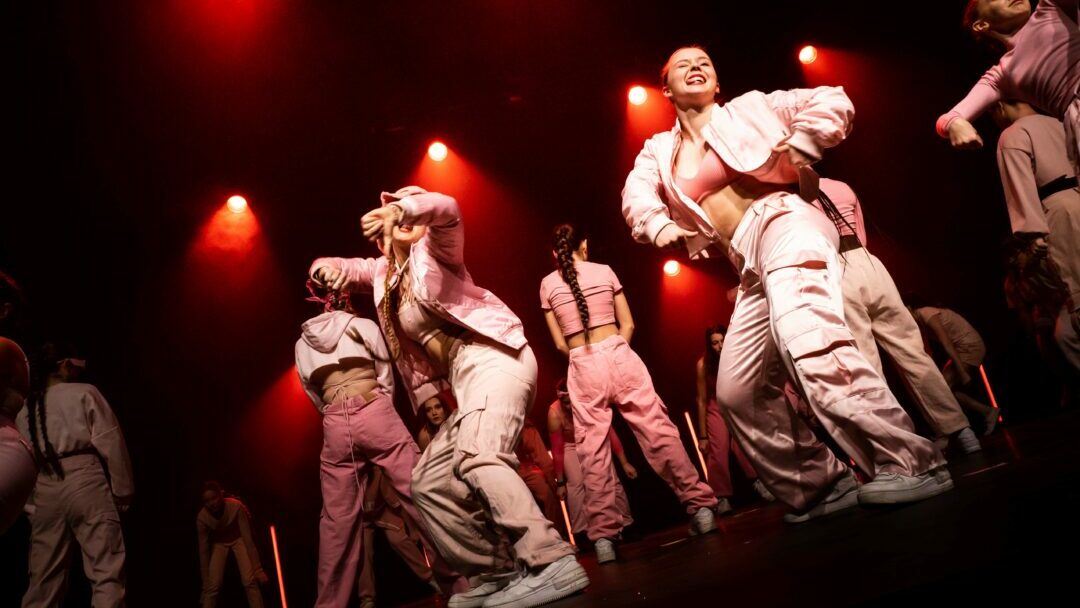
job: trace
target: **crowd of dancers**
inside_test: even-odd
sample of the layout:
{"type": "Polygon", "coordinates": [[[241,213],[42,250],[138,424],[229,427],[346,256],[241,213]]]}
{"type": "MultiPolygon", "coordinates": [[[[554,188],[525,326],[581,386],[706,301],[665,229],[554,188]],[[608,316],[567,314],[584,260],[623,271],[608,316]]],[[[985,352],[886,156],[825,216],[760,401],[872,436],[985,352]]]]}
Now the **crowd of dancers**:
{"type": "MultiPolygon", "coordinates": [[[[975,329],[954,311],[903,298],[883,263],[869,251],[860,200],[847,183],[819,177],[811,166],[850,133],[855,108],[841,87],[748,92],[717,105],[718,77],[706,49],[692,45],[674,50],[663,67],[660,82],[678,117],[674,127],[645,141],[622,190],[622,211],[632,239],[660,248],[684,249],[692,258],[727,256],[740,281],[730,321],[705,328],[703,354],[697,364],[697,433],[709,480],[702,479],[643,362],[631,347],[635,324],[628,297],[613,267],[590,259],[588,236],[571,223],[554,227],[550,246],[556,270],[539,281],[539,302],[555,347],[568,361],[546,416],[551,455],[530,419],[537,388],[537,363],[518,316],[495,294],[474,282],[464,263],[465,231],[457,200],[413,185],[389,192],[362,219],[363,236],[375,242],[380,255],[367,258],[321,257],[311,262],[307,285],[320,313],[305,322],[294,352],[303,388],[323,417],[317,606],[374,605],[373,537],[381,529],[418,578],[448,597],[451,608],[536,606],[577,593],[590,584],[568,533],[583,532],[601,564],[613,562],[633,515],[614,462],[630,480],[638,475],[612,428],[613,409],[626,421],[647,463],[685,507],[691,535],[709,534],[732,505],[731,457],[762,500],[780,502],[792,524],[866,504],[894,504],[924,500],[954,488],[943,452],[950,442],[961,455],[981,450],[979,434],[993,432],[999,412],[982,400],[978,380],[986,348],[975,329]],[[885,380],[882,348],[932,434],[921,436],[885,380]],[[392,402],[403,391],[424,422],[415,440],[392,402]],[[359,317],[351,298],[371,293],[377,318],[359,317]],[[941,370],[928,354],[924,338],[937,345],[951,362],[941,370]]],[[[1002,48],[1002,58],[936,126],[959,149],[983,144],[970,122],[987,110],[1003,128],[997,156],[1012,227],[1006,258],[1006,293],[1048,362],[1069,388],[1080,372],[1080,191],[1077,187],[1080,68],[1076,2],[972,0],[964,16],[972,33],[1002,48]]],[[[80,545],[97,607],[124,604],[124,549],[118,516],[134,493],[123,435],[103,396],[78,379],[86,361],[52,347],[30,367],[16,343],[2,341],[3,415],[0,419],[0,526],[7,527],[24,507],[31,520],[30,585],[23,606],[57,606],[64,591],[72,541],[80,545]]],[[[229,553],[235,555],[251,606],[261,606],[262,570],[245,505],[208,481],[197,521],[205,606],[214,606],[229,553]]],[[[5,286],[5,318],[19,302],[5,286]]]]}

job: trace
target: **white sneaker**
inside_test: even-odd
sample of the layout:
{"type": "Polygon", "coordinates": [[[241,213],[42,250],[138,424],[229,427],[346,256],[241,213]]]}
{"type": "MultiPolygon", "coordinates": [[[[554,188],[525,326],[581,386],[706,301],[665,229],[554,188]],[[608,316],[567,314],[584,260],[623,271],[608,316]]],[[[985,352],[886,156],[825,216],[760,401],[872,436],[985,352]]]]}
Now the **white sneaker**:
{"type": "Polygon", "coordinates": [[[943,466],[923,474],[915,476],[909,476],[892,473],[880,473],[870,482],[860,487],[858,494],[858,501],[863,504],[894,504],[918,501],[932,497],[952,489],[954,484],[947,469],[943,466]]]}
{"type": "Polygon", "coordinates": [[[723,516],[732,513],[733,509],[728,498],[724,497],[720,497],[718,500],[717,506],[715,507],[714,512],[716,516],[723,516]]]}
{"type": "Polygon", "coordinates": [[[707,507],[701,507],[694,514],[689,527],[689,534],[692,536],[703,535],[712,532],[716,530],[715,517],[713,510],[707,507]]]}
{"type": "Polygon", "coordinates": [[[775,502],[776,500],[775,496],[768,490],[760,479],[757,479],[753,484],[753,488],[759,495],[763,499],[768,502],[775,502]]]}
{"type": "Polygon", "coordinates": [[[489,597],[510,585],[518,577],[507,576],[493,580],[484,582],[477,586],[465,592],[454,594],[448,601],[448,608],[481,608],[489,597]]]}
{"type": "Polygon", "coordinates": [[[834,485],[827,495],[817,503],[804,512],[789,512],[782,517],[786,523],[801,523],[856,506],[859,502],[858,483],[853,473],[849,469],[834,485]]]}
{"type": "Polygon", "coordinates": [[[590,580],[584,569],[577,561],[574,555],[567,555],[549,564],[540,571],[526,574],[514,580],[504,589],[488,596],[482,604],[483,608],[533,608],[572,595],[588,586],[590,580]]]}
{"type": "Polygon", "coordinates": [[[594,547],[596,554],[598,563],[602,564],[612,562],[616,560],[616,555],[613,542],[609,539],[605,538],[601,538],[594,543],[594,547]]]}
{"type": "Polygon", "coordinates": [[[954,439],[957,445],[964,454],[969,454],[981,451],[982,447],[977,437],[970,427],[966,427],[954,435],[954,439]]]}

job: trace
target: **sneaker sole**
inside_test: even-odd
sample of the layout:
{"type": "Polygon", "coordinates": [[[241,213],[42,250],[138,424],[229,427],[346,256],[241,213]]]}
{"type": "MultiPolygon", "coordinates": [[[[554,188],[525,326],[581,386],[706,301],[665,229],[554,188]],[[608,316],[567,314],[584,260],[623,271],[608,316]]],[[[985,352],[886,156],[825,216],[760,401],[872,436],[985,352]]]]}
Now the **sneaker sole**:
{"type": "Polygon", "coordinates": [[[857,488],[853,487],[850,491],[843,495],[839,498],[831,502],[816,506],[809,511],[799,515],[788,513],[783,516],[783,521],[793,524],[798,523],[802,523],[837,513],[855,507],[859,502],[859,496],[857,488]]]}
{"type": "Polygon", "coordinates": [[[932,479],[912,488],[901,490],[876,490],[869,484],[862,486],[858,492],[858,500],[860,504],[898,504],[925,500],[953,489],[954,484],[951,478],[943,483],[939,483],[932,479]]]}
{"type": "Polygon", "coordinates": [[[586,588],[590,582],[587,574],[578,562],[574,562],[576,566],[571,573],[561,573],[555,577],[550,586],[546,586],[536,590],[530,595],[507,602],[501,603],[483,604],[483,608],[535,608],[564,598],[574,594],[586,588]]]}

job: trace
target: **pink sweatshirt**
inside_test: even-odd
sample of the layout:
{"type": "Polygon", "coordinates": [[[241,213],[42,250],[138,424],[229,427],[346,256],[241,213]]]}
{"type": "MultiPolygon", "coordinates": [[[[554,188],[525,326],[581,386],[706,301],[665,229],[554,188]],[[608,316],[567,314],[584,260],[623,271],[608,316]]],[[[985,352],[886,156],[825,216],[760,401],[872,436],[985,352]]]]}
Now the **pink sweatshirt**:
{"type": "Polygon", "coordinates": [[[1078,0],[1041,0],[1023,27],[1012,37],[1010,49],[1002,57],[998,64],[990,68],[979,80],[964,99],[950,111],[939,118],[936,124],[937,133],[948,139],[948,126],[958,117],[972,122],[994,103],[1005,98],[1028,102],[1060,119],[1064,118],[1068,107],[1076,97],[1080,80],[1080,29],[1077,24],[1078,0]]]}
{"type": "MultiPolygon", "coordinates": [[[[614,295],[622,291],[622,286],[618,278],[609,266],[587,262],[574,262],[579,286],[585,298],[589,316],[590,328],[615,323],[614,295]]],[[[564,336],[570,336],[583,331],[582,319],[569,284],[565,282],[559,272],[555,271],[545,277],[542,281],[540,289],[541,309],[553,311],[564,336]]]]}
{"type": "MultiPolygon", "coordinates": [[[[774,147],[785,142],[812,158],[820,158],[823,149],[834,146],[844,139],[850,130],[854,112],[853,105],[841,87],[820,87],[765,93],[752,91],[713,107],[709,123],[702,132],[707,144],[732,171],[748,175],[767,183],[790,184],[798,182],[798,172],[785,155],[773,152],[774,147]]],[[[707,247],[720,239],[701,207],[678,188],[673,176],[674,161],[681,143],[681,127],[677,121],[672,130],[656,134],[646,142],[626,180],[622,195],[622,211],[635,239],[651,244],[663,228],[671,223],[701,233],[687,241],[690,257],[708,257],[707,247]]]]}
{"type": "Polygon", "coordinates": [[[394,382],[390,355],[378,325],[370,320],[356,317],[344,311],[330,311],[308,320],[302,326],[302,334],[295,346],[296,367],[303,388],[320,413],[329,405],[322,400],[323,387],[314,385],[311,380],[312,375],[319,369],[326,366],[338,366],[344,358],[357,358],[372,362],[375,368],[377,381],[381,389],[389,396],[393,396],[394,382]],[[351,335],[346,334],[347,330],[352,330],[351,335]]]}
{"type": "MultiPolygon", "coordinates": [[[[473,331],[517,351],[527,344],[520,319],[494,293],[475,285],[464,264],[464,229],[457,203],[453,198],[439,193],[429,192],[406,197],[397,202],[403,212],[401,223],[428,226],[427,234],[412,246],[410,255],[412,291],[416,301],[449,322],[473,331]]],[[[327,267],[343,270],[347,278],[346,289],[373,292],[375,305],[381,320],[383,312],[380,305],[384,296],[388,262],[386,258],[325,258],[314,260],[308,274],[312,277],[317,269],[327,267]]],[[[443,388],[422,347],[401,335],[401,355],[396,364],[406,384],[415,412],[423,401],[435,395],[443,388]]]]}

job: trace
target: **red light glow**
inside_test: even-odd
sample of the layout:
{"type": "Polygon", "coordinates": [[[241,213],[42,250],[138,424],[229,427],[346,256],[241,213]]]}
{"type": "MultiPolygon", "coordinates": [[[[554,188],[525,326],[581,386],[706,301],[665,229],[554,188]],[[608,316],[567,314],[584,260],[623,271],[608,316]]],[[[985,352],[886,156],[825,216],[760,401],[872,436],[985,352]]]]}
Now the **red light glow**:
{"type": "Polygon", "coordinates": [[[448,148],[444,143],[437,141],[431,144],[428,149],[428,156],[433,160],[437,162],[442,162],[448,157],[448,148]]]}
{"type": "Polygon", "coordinates": [[[806,45],[800,51],[798,57],[800,62],[806,65],[813,63],[818,57],[818,51],[814,46],[806,45]]]}
{"type": "Polygon", "coordinates": [[[642,105],[648,100],[648,92],[643,86],[634,86],[629,89],[628,95],[628,99],[631,104],[638,106],[642,105]]]}
{"type": "Polygon", "coordinates": [[[679,275],[681,271],[681,266],[679,262],[675,260],[669,260],[664,263],[663,270],[664,274],[670,277],[674,277],[679,275]]]}
{"type": "Polygon", "coordinates": [[[239,214],[244,212],[248,206],[246,199],[242,196],[238,195],[228,197],[226,205],[231,212],[239,214]]]}

